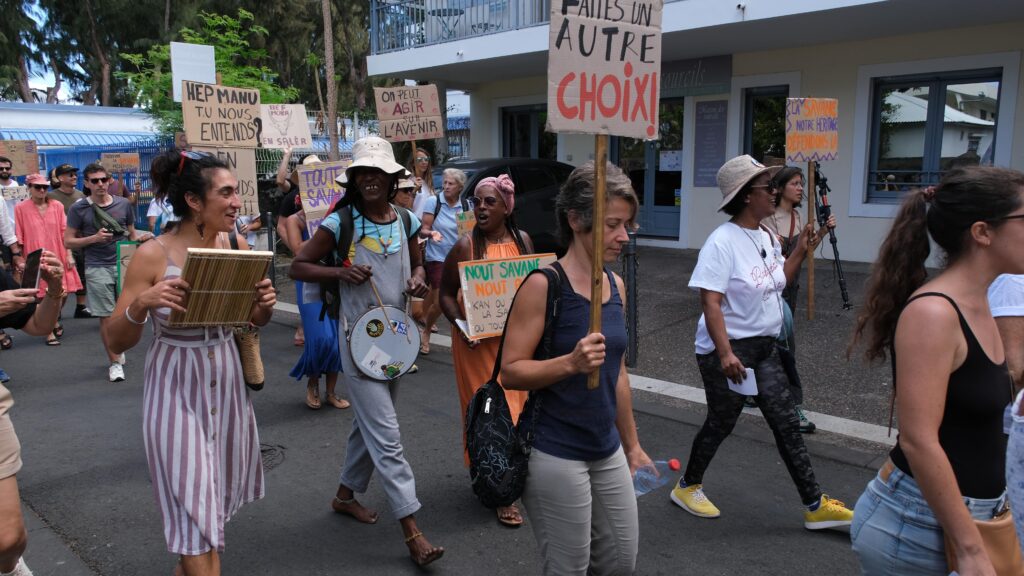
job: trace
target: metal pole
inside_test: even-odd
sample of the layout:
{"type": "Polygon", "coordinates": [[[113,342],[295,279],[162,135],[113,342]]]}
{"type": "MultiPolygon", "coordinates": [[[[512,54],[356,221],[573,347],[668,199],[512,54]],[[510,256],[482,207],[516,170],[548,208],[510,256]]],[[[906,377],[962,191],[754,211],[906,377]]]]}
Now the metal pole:
{"type": "Polygon", "coordinates": [[[274,225],[272,212],[268,211],[263,214],[264,222],[263,224],[268,232],[268,246],[273,255],[272,258],[270,270],[270,278],[275,289],[277,288],[276,277],[276,231],[274,225]]]}
{"type": "Polygon", "coordinates": [[[626,353],[626,365],[630,368],[635,368],[638,361],[638,342],[639,338],[638,329],[638,308],[637,266],[636,231],[629,231],[629,240],[624,247],[623,257],[624,277],[627,296],[626,325],[628,339],[626,353]]]}

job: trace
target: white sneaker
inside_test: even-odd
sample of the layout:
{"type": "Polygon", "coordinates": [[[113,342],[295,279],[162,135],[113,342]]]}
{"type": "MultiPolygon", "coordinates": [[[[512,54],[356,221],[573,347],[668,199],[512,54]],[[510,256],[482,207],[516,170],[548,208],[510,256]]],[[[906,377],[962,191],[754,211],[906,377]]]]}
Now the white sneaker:
{"type": "Polygon", "coordinates": [[[25,563],[23,558],[20,558],[14,570],[10,572],[10,576],[33,576],[33,574],[30,570],[25,563]]]}
{"type": "Polygon", "coordinates": [[[126,364],[126,356],[124,352],[122,352],[118,357],[117,362],[123,366],[126,364]]]}
{"type": "Polygon", "coordinates": [[[120,382],[125,380],[124,370],[122,364],[118,362],[112,362],[109,368],[109,382],[120,382]]]}

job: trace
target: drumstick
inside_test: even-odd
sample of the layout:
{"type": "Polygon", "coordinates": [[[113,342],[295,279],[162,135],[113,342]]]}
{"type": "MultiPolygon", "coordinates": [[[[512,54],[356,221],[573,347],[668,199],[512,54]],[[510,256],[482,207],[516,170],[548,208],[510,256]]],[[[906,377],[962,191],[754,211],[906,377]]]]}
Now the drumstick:
{"type": "Polygon", "coordinates": [[[388,325],[393,333],[397,335],[397,332],[395,327],[391,322],[387,315],[386,309],[379,294],[378,290],[372,278],[370,278],[371,287],[379,304],[382,313],[388,325]]]}

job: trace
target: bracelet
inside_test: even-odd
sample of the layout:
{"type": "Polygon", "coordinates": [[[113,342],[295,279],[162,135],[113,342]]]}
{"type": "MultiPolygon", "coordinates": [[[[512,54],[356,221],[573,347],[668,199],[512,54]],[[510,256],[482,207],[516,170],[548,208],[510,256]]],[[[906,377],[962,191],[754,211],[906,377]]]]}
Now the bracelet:
{"type": "Polygon", "coordinates": [[[126,309],[124,315],[125,317],[130,323],[141,326],[146,324],[149,319],[149,314],[147,310],[144,320],[140,322],[131,317],[130,313],[130,305],[126,309]]]}
{"type": "Polygon", "coordinates": [[[67,291],[63,287],[60,291],[55,293],[49,290],[46,291],[46,296],[58,301],[63,299],[67,295],[67,291]]]}

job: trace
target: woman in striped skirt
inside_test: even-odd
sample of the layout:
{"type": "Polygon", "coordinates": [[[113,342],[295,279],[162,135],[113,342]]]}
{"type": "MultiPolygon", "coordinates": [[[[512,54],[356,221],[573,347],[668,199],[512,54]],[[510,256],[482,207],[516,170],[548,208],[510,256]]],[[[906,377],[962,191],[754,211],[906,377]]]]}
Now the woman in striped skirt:
{"type": "MultiPolygon", "coordinates": [[[[241,206],[236,179],[224,164],[213,155],[173,150],[153,160],[152,177],[161,198],[167,197],[181,221],[173,231],[140,246],[132,259],[119,301],[107,327],[112,350],[120,353],[139,343],[144,325],[152,315],[155,335],[146,357],[144,403],[144,441],[155,494],[161,514],[168,551],[181,557],[175,573],[186,576],[220,575],[219,553],[224,550],[224,525],[241,506],[264,496],[264,482],[256,423],[231,329],[224,327],[185,329],[167,327],[167,318],[172,310],[185,310],[187,285],[179,276],[189,248],[229,248],[241,206]]],[[[268,279],[256,284],[251,320],[256,325],[267,324],[277,297],[268,279]]],[[[238,247],[248,249],[247,243],[240,237],[238,247]]]]}

